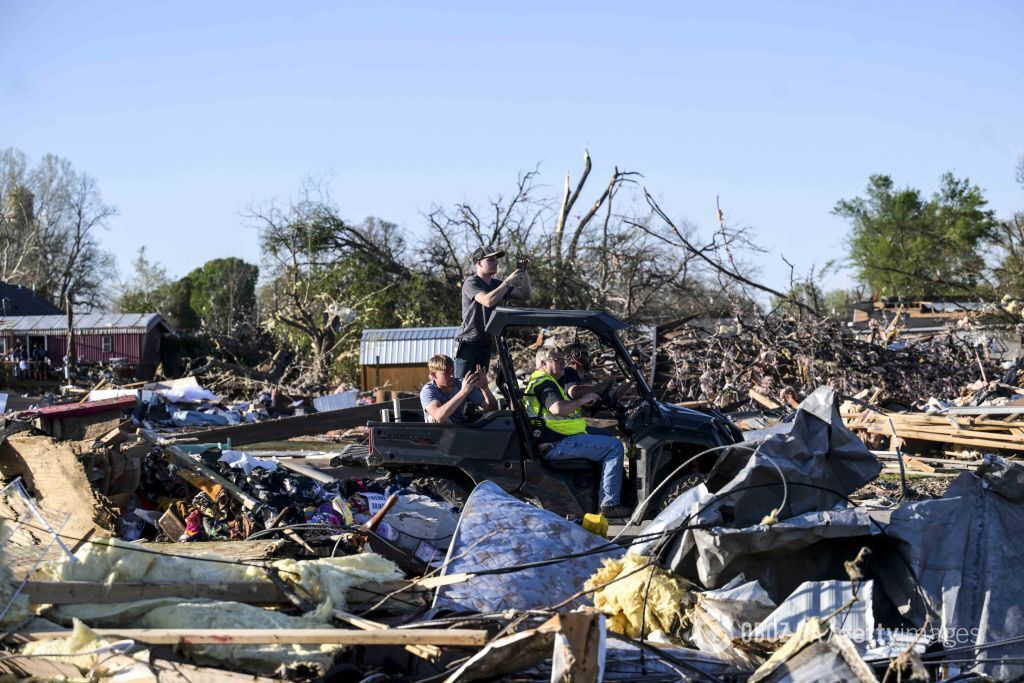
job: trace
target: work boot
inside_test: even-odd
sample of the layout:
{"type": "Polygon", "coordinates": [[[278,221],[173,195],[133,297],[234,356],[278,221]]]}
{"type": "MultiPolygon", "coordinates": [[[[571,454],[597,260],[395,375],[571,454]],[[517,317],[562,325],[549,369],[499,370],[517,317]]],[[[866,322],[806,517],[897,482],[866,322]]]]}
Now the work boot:
{"type": "Polygon", "coordinates": [[[603,516],[607,518],[627,518],[632,514],[632,510],[628,507],[623,505],[617,505],[613,506],[601,506],[600,511],[603,516]]]}

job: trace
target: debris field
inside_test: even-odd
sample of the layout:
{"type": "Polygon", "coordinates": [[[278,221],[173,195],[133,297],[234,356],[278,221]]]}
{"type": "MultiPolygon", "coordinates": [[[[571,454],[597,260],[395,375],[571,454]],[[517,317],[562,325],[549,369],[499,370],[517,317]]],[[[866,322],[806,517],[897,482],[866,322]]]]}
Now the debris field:
{"type": "MultiPolygon", "coordinates": [[[[227,402],[190,377],[127,389],[112,387],[75,400],[6,413],[0,439],[0,624],[3,630],[2,673],[11,680],[212,681],[314,680],[345,681],[915,681],[1018,680],[1024,676],[1024,547],[1012,541],[1024,520],[1024,397],[1017,360],[1002,358],[979,332],[960,327],[918,340],[885,328],[869,341],[852,340],[836,323],[777,317],[698,328],[682,322],[633,339],[629,351],[649,372],[660,399],[685,407],[724,410],[746,439],[714,451],[711,467],[654,514],[644,515],[649,500],[638,500],[630,520],[568,519],[490,481],[478,481],[457,504],[414,481],[363,465],[373,448],[366,425],[419,407],[415,396],[362,405],[352,396],[307,403],[292,414],[272,418],[263,400],[227,402]]],[[[543,335],[520,344],[517,367],[540,345],[573,341],[543,335]]],[[[598,356],[593,373],[611,375],[598,356]]]]}

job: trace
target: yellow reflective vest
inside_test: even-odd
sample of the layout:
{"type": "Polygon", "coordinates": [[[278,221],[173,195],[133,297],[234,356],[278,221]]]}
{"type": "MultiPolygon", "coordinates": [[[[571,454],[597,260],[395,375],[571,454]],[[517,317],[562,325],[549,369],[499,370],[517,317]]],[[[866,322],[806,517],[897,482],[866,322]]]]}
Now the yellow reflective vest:
{"type": "Polygon", "coordinates": [[[552,414],[540,401],[535,395],[535,389],[545,381],[550,381],[558,388],[563,400],[567,401],[571,400],[562,386],[554,376],[537,369],[530,376],[523,399],[525,408],[530,419],[541,418],[547,428],[560,435],[569,436],[586,432],[587,425],[578,409],[574,411],[568,416],[557,416],[552,414]]]}

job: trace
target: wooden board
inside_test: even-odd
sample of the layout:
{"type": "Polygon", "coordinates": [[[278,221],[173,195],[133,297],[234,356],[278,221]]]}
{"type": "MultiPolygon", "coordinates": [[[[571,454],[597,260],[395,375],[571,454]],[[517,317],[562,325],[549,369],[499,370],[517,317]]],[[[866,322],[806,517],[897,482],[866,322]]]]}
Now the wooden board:
{"type": "MultiPolygon", "coordinates": [[[[233,446],[272,441],[324,433],[330,431],[365,425],[369,421],[379,421],[382,408],[392,410],[393,402],[385,402],[333,411],[232,426],[177,434],[176,436],[200,443],[222,443],[230,439],[233,446]]],[[[406,410],[420,408],[419,397],[401,398],[401,409],[406,410]]]]}

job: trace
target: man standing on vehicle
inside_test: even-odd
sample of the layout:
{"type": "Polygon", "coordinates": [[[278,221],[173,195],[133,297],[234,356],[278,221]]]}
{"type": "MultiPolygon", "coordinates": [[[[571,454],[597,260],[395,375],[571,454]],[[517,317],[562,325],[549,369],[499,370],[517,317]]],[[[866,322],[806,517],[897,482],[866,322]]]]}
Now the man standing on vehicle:
{"type": "Polygon", "coordinates": [[[466,374],[465,378],[459,379],[453,377],[454,363],[448,356],[439,354],[432,357],[428,363],[430,381],[421,389],[420,398],[426,422],[462,424],[467,421],[465,410],[467,402],[479,406],[488,411],[497,410],[497,403],[486,381],[486,374],[479,368],[466,374]]]}
{"type": "Polygon", "coordinates": [[[459,332],[456,337],[455,377],[463,377],[465,373],[478,367],[486,373],[490,363],[492,340],[485,330],[485,325],[493,309],[510,298],[521,301],[528,300],[533,293],[526,269],[527,263],[523,260],[516,269],[504,279],[496,277],[499,259],[505,256],[505,251],[491,246],[480,246],[472,254],[474,273],[463,283],[461,298],[463,321],[459,332]]]}
{"type": "Polygon", "coordinates": [[[587,393],[572,399],[558,381],[565,369],[565,357],[558,348],[541,348],[536,357],[537,368],[531,375],[523,398],[529,418],[539,418],[543,421],[542,442],[553,444],[551,449],[542,455],[545,460],[584,459],[601,463],[602,471],[600,511],[605,517],[627,517],[631,509],[620,505],[623,474],[624,449],[621,442],[614,437],[587,433],[587,425],[579,411],[581,407],[595,405],[601,399],[597,394],[587,393]]]}

